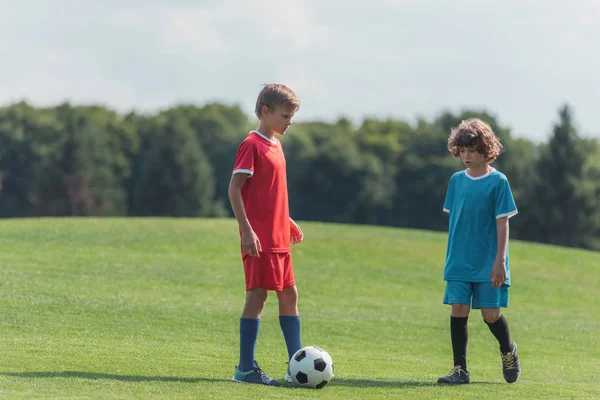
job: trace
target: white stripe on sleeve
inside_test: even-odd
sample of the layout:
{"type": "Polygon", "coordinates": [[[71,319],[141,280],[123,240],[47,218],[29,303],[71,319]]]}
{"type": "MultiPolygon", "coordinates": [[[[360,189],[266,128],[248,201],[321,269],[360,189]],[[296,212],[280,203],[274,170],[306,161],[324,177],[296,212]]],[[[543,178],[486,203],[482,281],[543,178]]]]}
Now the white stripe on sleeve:
{"type": "Polygon", "coordinates": [[[253,175],[253,171],[252,171],[248,169],[237,169],[233,171],[232,175],[240,173],[249,174],[251,176],[253,175]]]}
{"type": "Polygon", "coordinates": [[[514,210],[507,213],[504,213],[496,216],[496,219],[499,219],[504,217],[508,217],[509,219],[518,213],[518,210],[514,210]]]}

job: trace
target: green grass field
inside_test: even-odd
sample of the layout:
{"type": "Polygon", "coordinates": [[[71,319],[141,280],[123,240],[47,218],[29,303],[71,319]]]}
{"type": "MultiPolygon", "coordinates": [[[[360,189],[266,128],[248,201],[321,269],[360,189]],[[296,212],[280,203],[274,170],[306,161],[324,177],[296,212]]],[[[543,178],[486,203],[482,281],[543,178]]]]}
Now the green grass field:
{"type": "MultiPolygon", "coordinates": [[[[336,377],[323,391],[236,384],[230,381],[237,360],[239,319],[244,299],[244,285],[235,220],[140,219],[33,219],[1,221],[0,235],[0,398],[100,398],[333,399],[418,399],[469,398],[477,399],[600,398],[600,253],[511,242],[512,283],[510,307],[505,313],[521,356],[522,374],[518,382],[511,385],[503,381],[497,343],[478,313],[470,317],[468,359],[472,384],[459,387],[439,387],[433,382],[452,367],[449,333],[449,308],[441,304],[444,288],[442,277],[446,235],[438,233],[385,228],[303,223],[306,241],[292,249],[299,293],[304,345],[316,344],[327,350],[334,358],[336,377]]],[[[285,371],[286,350],[278,322],[276,297],[272,294],[263,313],[256,357],[268,374],[281,379],[285,371]]]]}

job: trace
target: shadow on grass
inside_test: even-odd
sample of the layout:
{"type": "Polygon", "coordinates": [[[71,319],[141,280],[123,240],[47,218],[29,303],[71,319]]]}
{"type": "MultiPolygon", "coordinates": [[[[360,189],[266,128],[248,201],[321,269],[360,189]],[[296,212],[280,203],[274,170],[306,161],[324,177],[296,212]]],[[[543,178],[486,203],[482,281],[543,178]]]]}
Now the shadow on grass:
{"type": "MultiPolygon", "coordinates": [[[[231,379],[213,378],[197,378],[157,376],[120,375],[78,371],[62,371],[60,372],[0,372],[0,376],[8,376],[22,378],[77,378],[95,380],[112,380],[128,382],[166,382],[189,383],[212,382],[212,383],[227,382],[231,382],[231,379]]],[[[327,386],[333,386],[365,388],[408,388],[429,387],[442,386],[434,382],[412,381],[396,381],[382,380],[336,378],[327,386]]],[[[493,384],[502,384],[498,382],[487,382],[479,381],[470,383],[471,385],[484,384],[488,385],[493,384]]],[[[289,388],[302,389],[298,387],[287,383],[283,385],[289,388]]]]}
{"type": "Polygon", "coordinates": [[[231,381],[227,379],[209,378],[192,378],[180,377],[158,376],[147,376],[127,375],[107,374],[90,372],[74,371],[63,371],[61,372],[0,372],[0,375],[24,378],[76,378],[96,380],[111,380],[131,382],[149,382],[147,381],[164,382],[192,383],[207,382],[227,382],[231,381]]]}
{"type": "MultiPolygon", "coordinates": [[[[396,381],[361,379],[355,379],[337,378],[331,381],[330,385],[333,386],[356,387],[362,387],[367,388],[371,387],[386,388],[407,388],[430,387],[448,387],[448,385],[444,386],[436,383],[437,382],[419,381],[404,381],[400,380],[396,381]]],[[[501,384],[497,382],[483,382],[479,381],[477,382],[471,382],[470,385],[487,384],[501,384]]]]}

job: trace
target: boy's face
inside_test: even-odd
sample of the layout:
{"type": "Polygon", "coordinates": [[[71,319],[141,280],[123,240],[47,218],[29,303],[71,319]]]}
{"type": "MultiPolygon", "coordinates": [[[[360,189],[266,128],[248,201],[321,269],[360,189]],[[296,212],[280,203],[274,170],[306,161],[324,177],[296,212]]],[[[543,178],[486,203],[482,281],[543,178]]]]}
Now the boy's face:
{"type": "Polygon", "coordinates": [[[287,107],[278,107],[271,109],[265,106],[263,110],[261,121],[267,125],[273,132],[281,135],[285,135],[286,131],[292,124],[292,119],[295,114],[296,109],[287,107]]]}
{"type": "Polygon", "coordinates": [[[469,168],[473,169],[477,169],[481,167],[487,163],[485,156],[477,151],[477,146],[471,146],[469,147],[459,147],[459,151],[460,157],[463,163],[469,168]]]}

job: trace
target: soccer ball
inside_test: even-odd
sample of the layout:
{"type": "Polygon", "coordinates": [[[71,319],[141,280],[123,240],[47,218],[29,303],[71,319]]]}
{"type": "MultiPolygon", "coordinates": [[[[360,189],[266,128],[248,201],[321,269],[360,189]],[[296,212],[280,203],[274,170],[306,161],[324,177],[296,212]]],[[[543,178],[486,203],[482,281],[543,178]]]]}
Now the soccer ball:
{"type": "Polygon", "coordinates": [[[333,361],[330,355],[324,350],[315,346],[308,346],[300,349],[292,356],[289,366],[291,376],[295,384],[302,387],[321,389],[330,382],[334,375],[333,361]]]}

